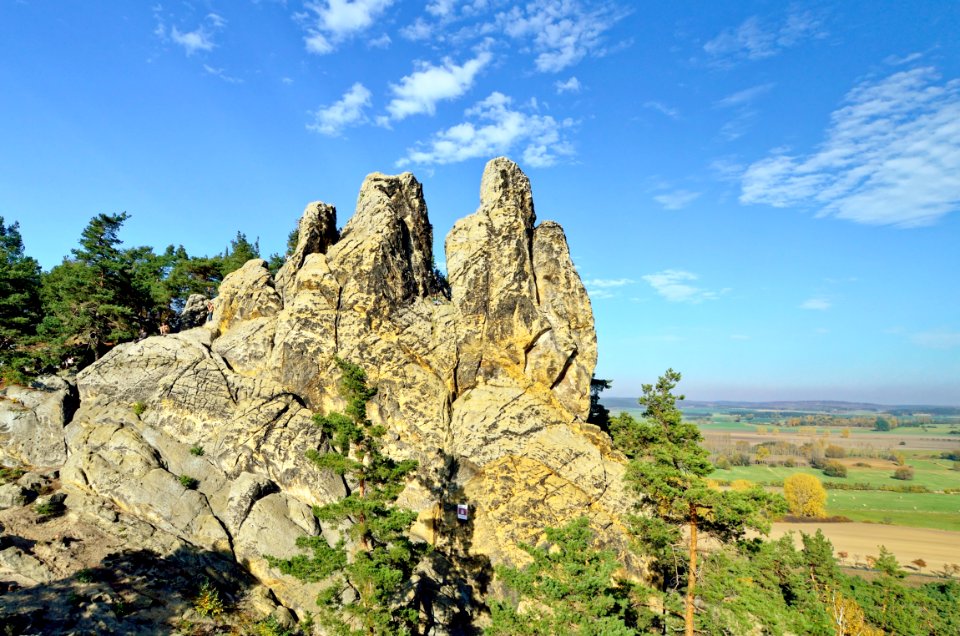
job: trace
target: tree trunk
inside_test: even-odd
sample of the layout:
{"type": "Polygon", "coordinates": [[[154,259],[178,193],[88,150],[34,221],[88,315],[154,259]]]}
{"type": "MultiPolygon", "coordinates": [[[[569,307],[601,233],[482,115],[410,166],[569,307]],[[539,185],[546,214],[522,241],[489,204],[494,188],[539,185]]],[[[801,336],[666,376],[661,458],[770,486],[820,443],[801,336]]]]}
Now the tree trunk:
{"type": "Polygon", "coordinates": [[[697,519],[695,507],[691,505],[689,524],[690,530],[688,582],[686,598],[685,627],[685,636],[694,636],[694,608],[696,577],[697,557],[697,519]]]}

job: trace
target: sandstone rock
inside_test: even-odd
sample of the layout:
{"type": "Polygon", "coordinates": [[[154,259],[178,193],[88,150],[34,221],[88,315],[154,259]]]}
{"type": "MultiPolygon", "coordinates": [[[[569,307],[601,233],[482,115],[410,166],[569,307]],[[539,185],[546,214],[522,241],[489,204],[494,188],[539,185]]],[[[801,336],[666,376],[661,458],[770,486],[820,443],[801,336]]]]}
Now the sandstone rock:
{"type": "Polygon", "coordinates": [[[208,315],[208,305],[209,299],[200,294],[191,294],[187,299],[180,314],[178,327],[182,330],[190,329],[204,325],[208,315]]]}
{"type": "Polygon", "coordinates": [[[269,566],[264,557],[268,555],[280,558],[289,558],[303,553],[296,543],[300,536],[318,536],[320,529],[311,508],[282,493],[274,493],[256,501],[236,536],[235,549],[237,560],[263,583],[269,587],[279,600],[302,616],[316,608],[316,597],[325,585],[304,583],[269,566]]]}
{"type": "Polygon", "coordinates": [[[285,303],[288,294],[298,272],[304,264],[307,257],[312,254],[325,254],[328,248],[340,238],[336,223],[336,207],[318,201],[308,204],[298,224],[298,238],[296,247],[279,271],[276,280],[276,287],[285,303]]]}
{"type": "Polygon", "coordinates": [[[239,269],[227,275],[221,283],[218,297],[215,303],[215,309],[213,320],[217,333],[225,333],[233,324],[256,318],[273,316],[280,310],[282,303],[279,295],[273,285],[273,280],[265,261],[261,259],[252,259],[239,269]]]}
{"type": "MultiPolygon", "coordinates": [[[[621,483],[624,462],[598,428],[584,423],[589,407],[589,385],[596,359],[596,339],[589,299],[571,261],[562,228],[548,221],[537,226],[529,180],[515,164],[501,157],[490,162],[483,173],[479,210],[456,224],[445,239],[450,294],[435,274],[432,232],[420,183],[411,175],[369,175],[361,188],[355,214],[339,235],[333,206],[310,203],[300,223],[298,245],[273,281],[264,261],[253,259],[222,281],[212,325],[118,346],[77,377],[82,405],[65,431],[69,455],[61,475],[65,490],[96,518],[138,519],[146,541],[151,533],[197,548],[226,551],[251,571],[286,606],[299,613],[312,609],[320,584],[305,585],[268,567],[264,554],[287,558],[300,553],[296,537],[321,535],[335,543],[340,529],[319,527],[310,506],[335,501],[348,491],[342,477],[318,471],[304,456],[308,450],[324,450],[326,442],[312,421],[312,414],[343,408],[337,357],[359,364],[378,393],[368,405],[368,418],[385,427],[384,450],[396,458],[415,458],[421,466],[399,501],[421,513],[415,533],[428,541],[452,542],[444,533],[456,529],[456,544],[465,557],[515,563],[526,558],[517,541],[535,542],[543,528],[584,514],[619,547],[624,543],[616,518],[627,506],[621,483]],[[451,505],[469,503],[471,519],[462,529],[452,517],[451,505]],[[179,474],[199,479],[196,491],[182,488],[179,474]],[[115,508],[96,509],[97,499],[115,508]]],[[[453,600],[463,591],[451,582],[441,592],[453,600]]],[[[464,610],[451,599],[445,622],[464,610]]]]}
{"type": "Polygon", "coordinates": [[[8,576],[17,582],[26,585],[34,585],[52,581],[56,576],[38,559],[15,546],[11,546],[0,551],[0,576],[7,578],[8,576]]]}
{"type": "Polygon", "coordinates": [[[32,382],[30,388],[12,385],[0,390],[0,464],[44,466],[59,466],[66,460],[66,447],[64,439],[64,426],[70,419],[76,407],[77,397],[75,386],[63,378],[56,376],[45,376],[32,382]]]}
{"type": "Polygon", "coordinates": [[[24,506],[28,504],[37,494],[29,490],[16,483],[0,484],[0,510],[24,506]]]}

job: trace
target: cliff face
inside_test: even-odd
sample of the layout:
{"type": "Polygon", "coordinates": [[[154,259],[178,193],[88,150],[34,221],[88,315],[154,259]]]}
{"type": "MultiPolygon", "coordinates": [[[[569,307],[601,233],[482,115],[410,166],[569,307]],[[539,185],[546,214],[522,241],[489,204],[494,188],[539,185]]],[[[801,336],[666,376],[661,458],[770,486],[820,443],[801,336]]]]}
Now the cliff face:
{"type": "Polygon", "coordinates": [[[60,477],[78,512],[110,506],[181,543],[234,555],[287,606],[299,611],[311,608],[317,590],[269,569],[262,555],[292,556],[297,535],[322,533],[334,541],[338,529],[320,527],[309,507],[343,497],[346,485],[335,475],[318,472],[305,458],[305,452],[325,445],[310,416],[342,407],[336,356],[362,366],[378,393],[368,407],[369,417],[388,428],[387,451],[397,458],[416,458],[421,467],[399,502],[421,513],[413,533],[428,541],[444,542],[446,533],[470,531],[460,548],[497,562],[523,560],[516,543],[537,540],[542,528],[584,514],[609,534],[626,503],[621,488],[622,464],[598,429],[587,423],[590,379],[596,362],[596,339],[589,299],[572,264],[563,230],[551,221],[537,225],[529,180],[515,164],[501,157],[490,162],[482,175],[480,209],[456,223],[445,240],[450,294],[435,275],[432,233],[421,186],[412,175],[369,175],[361,188],[354,217],[339,233],[333,206],[310,203],[300,223],[298,247],[274,279],[262,260],[251,260],[222,283],[212,322],[191,331],[120,345],[77,377],[81,405],[65,430],[67,458],[60,477]],[[471,520],[459,526],[451,510],[458,503],[470,504],[471,520]],[[180,474],[199,479],[198,490],[183,490],[180,474]]]}

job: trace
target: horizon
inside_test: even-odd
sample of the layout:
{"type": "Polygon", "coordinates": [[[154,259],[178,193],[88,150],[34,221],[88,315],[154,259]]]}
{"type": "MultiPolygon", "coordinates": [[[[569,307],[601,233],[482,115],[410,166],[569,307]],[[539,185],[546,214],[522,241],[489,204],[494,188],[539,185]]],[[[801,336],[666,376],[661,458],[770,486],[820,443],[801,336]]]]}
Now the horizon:
{"type": "Polygon", "coordinates": [[[805,399],[947,406],[960,405],[960,249],[960,39],[960,3],[895,4],[878,11],[874,3],[660,3],[640,7],[622,0],[576,0],[535,3],[429,1],[423,5],[386,0],[228,3],[212,0],[201,5],[92,3],[60,6],[25,2],[0,5],[0,82],[6,97],[0,104],[0,217],[19,222],[27,252],[48,270],[71,252],[88,220],[98,213],[131,213],[120,234],[125,246],[182,244],[192,256],[220,253],[239,230],[260,243],[263,257],[282,250],[306,203],[320,199],[337,206],[340,226],[351,216],[362,180],[367,173],[412,171],[422,183],[433,226],[436,263],[444,270],[443,241],[454,221],[475,211],[483,164],[498,154],[513,158],[531,179],[538,219],[559,221],[592,303],[600,351],[596,377],[613,379],[612,393],[629,397],[670,367],[683,373],[682,392],[699,399],[805,399]]]}

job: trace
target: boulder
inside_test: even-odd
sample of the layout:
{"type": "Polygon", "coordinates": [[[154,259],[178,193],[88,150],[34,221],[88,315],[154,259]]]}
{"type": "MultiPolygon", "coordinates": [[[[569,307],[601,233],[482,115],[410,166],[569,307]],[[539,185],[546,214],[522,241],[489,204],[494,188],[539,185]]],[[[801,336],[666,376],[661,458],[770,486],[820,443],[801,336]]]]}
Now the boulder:
{"type": "Polygon", "coordinates": [[[69,380],[56,376],[46,376],[36,379],[27,387],[13,385],[0,389],[0,465],[60,466],[65,461],[67,452],[63,429],[77,407],[77,389],[69,380]]]}
{"type": "Polygon", "coordinates": [[[206,323],[208,315],[208,308],[209,298],[200,294],[189,295],[179,316],[178,327],[182,330],[190,329],[202,326],[206,323]]]}

